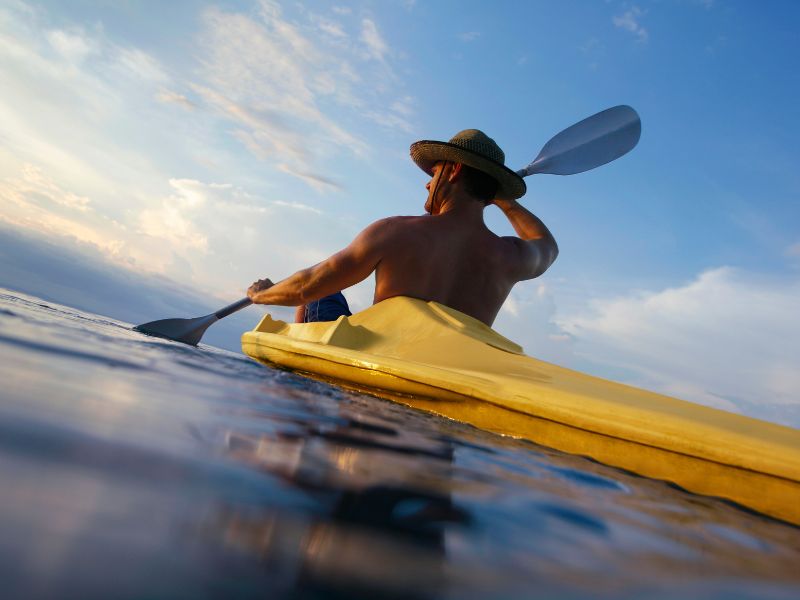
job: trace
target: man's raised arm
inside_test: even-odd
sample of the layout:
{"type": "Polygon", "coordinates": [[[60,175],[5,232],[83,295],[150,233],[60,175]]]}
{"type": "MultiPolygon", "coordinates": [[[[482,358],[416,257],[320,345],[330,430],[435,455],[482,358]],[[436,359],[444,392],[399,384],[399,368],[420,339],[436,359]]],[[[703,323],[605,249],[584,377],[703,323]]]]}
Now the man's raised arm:
{"type": "Polygon", "coordinates": [[[275,284],[268,279],[258,281],[251,285],[247,292],[248,297],[255,303],[288,306],[296,306],[308,303],[356,284],[370,275],[380,262],[387,235],[386,219],[372,224],[360,233],[349,246],[318,264],[302,270],[275,284]]]}
{"type": "Polygon", "coordinates": [[[519,259],[517,276],[519,280],[533,279],[544,273],[555,260],[558,254],[558,247],[554,238],[549,230],[541,220],[515,200],[504,200],[496,199],[492,202],[500,208],[511,223],[519,238],[508,238],[519,250],[518,259],[519,259]]]}

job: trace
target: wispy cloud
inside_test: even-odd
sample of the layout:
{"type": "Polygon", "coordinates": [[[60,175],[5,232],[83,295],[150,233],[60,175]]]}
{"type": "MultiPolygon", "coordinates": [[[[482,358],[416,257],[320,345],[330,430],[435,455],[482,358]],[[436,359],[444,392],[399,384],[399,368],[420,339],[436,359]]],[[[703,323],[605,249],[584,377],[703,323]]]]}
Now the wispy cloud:
{"type": "MultiPolygon", "coordinates": [[[[201,47],[204,53],[202,75],[191,85],[198,96],[221,117],[234,123],[233,135],[258,158],[272,163],[276,169],[304,181],[319,192],[334,191],[342,188],[320,168],[320,160],[328,156],[341,156],[342,150],[357,158],[367,156],[369,145],[365,138],[344,126],[341,111],[354,111],[353,116],[375,120],[374,110],[364,110],[364,106],[386,104],[386,95],[396,88],[396,79],[388,62],[391,53],[374,20],[363,18],[358,39],[350,39],[342,26],[314,13],[303,13],[304,22],[289,21],[278,2],[264,2],[260,6],[260,19],[212,8],[205,12],[201,47]],[[377,62],[379,66],[370,69],[365,60],[377,62]],[[320,28],[328,35],[318,36],[320,28]]],[[[407,116],[381,119],[387,127],[408,131],[407,116]]]]}
{"type": "Polygon", "coordinates": [[[481,35],[481,33],[476,31],[471,31],[469,32],[463,32],[458,34],[458,38],[463,42],[467,43],[472,42],[478,39],[481,35]]]}
{"type": "Polygon", "coordinates": [[[775,280],[737,269],[724,267],[706,271],[684,286],[656,291],[632,293],[628,296],[594,301],[586,312],[558,318],[558,325],[574,339],[576,351],[608,366],[634,374],[628,382],[710,405],[778,420],[785,409],[799,415],[800,363],[800,321],[796,316],[800,300],[800,280],[775,280]]]}
{"type": "Polygon", "coordinates": [[[379,61],[384,61],[388,52],[388,46],[379,32],[377,26],[373,20],[364,18],[362,21],[362,28],[360,38],[366,47],[367,53],[370,57],[379,61]]]}
{"type": "Polygon", "coordinates": [[[286,173],[303,180],[311,186],[319,191],[340,191],[344,189],[341,184],[328,177],[305,170],[300,170],[284,163],[276,165],[278,169],[286,173]]]}
{"type": "Polygon", "coordinates": [[[286,17],[279,3],[262,2],[256,15],[210,9],[200,14],[200,32],[190,40],[195,67],[178,70],[138,47],[118,43],[101,25],[81,29],[46,9],[18,3],[0,5],[0,67],[5,85],[0,97],[0,222],[63,244],[81,244],[122,268],[169,277],[235,298],[251,280],[266,275],[279,279],[340,249],[359,229],[353,221],[335,217],[310,201],[294,198],[296,180],[325,195],[343,190],[343,185],[327,172],[331,161],[363,161],[369,156],[370,143],[359,131],[376,131],[368,107],[386,106],[385,126],[405,132],[414,115],[413,100],[391,76],[393,55],[374,22],[372,49],[382,60],[365,54],[360,18],[320,35],[319,16],[300,9],[295,20],[286,17]],[[272,170],[271,175],[255,174],[260,159],[272,170]],[[299,222],[308,238],[299,246],[295,238],[299,222]]]}
{"type": "Polygon", "coordinates": [[[184,107],[185,108],[193,109],[197,108],[197,104],[193,102],[184,95],[170,90],[160,90],[154,97],[160,102],[170,104],[176,104],[184,107]]]}
{"type": "Polygon", "coordinates": [[[97,51],[96,47],[91,42],[86,36],[81,33],[75,33],[59,30],[52,30],[47,32],[46,38],[50,45],[64,58],[69,62],[73,64],[78,64],[82,62],[91,54],[97,51]]]}
{"type": "Polygon", "coordinates": [[[635,6],[634,7],[620,15],[612,17],[612,21],[615,26],[634,34],[639,42],[643,43],[648,41],[649,35],[648,31],[641,25],[640,21],[644,14],[642,10],[635,6]]]}
{"type": "Polygon", "coordinates": [[[347,36],[341,24],[332,21],[324,20],[320,20],[318,23],[318,28],[323,32],[327,34],[336,38],[346,38],[347,36]]]}

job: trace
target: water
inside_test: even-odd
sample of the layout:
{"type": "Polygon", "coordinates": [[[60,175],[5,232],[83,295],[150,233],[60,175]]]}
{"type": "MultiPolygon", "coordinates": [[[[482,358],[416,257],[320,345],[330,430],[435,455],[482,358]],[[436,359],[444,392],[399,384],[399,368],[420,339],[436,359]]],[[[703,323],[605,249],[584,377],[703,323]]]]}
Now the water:
{"type": "Polygon", "coordinates": [[[797,598],[800,592],[800,529],[654,481],[528,443],[500,437],[366,395],[356,394],[254,363],[246,357],[208,347],[193,348],[136,334],[126,324],[0,289],[0,578],[3,598],[73,597],[77,598],[252,597],[325,598],[797,598]]]}

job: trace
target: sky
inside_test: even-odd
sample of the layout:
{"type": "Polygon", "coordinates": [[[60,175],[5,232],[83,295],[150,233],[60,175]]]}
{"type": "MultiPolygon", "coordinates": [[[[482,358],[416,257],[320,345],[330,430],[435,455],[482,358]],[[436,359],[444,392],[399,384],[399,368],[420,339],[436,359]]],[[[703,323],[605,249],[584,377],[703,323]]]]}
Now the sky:
{"type": "MultiPolygon", "coordinates": [[[[797,47],[798,3],[706,0],[526,2],[420,1],[303,2],[257,1],[113,1],[30,2],[2,0],[0,18],[0,285],[130,322],[204,314],[236,300],[258,277],[279,280],[338,251],[369,223],[389,215],[422,214],[427,176],[409,160],[408,147],[418,139],[446,140],[464,128],[480,128],[500,143],[513,170],[528,164],[552,135],[597,111],[623,103],[634,107],[643,119],[642,139],[635,151],[599,169],[574,176],[532,175],[523,204],[543,219],[558,240],[561,256],[544,276],[515,286],[494,327],[524,346],[528,354],[562,365],[716,407],[800,427],[800,172],[797,47]]],[[[235,350],[241,331],[254,325],[265,309],[256,306],[214,326],[205,340],[235,350]]],[[[370,305],[374,285],[369,279],[345,292],[354,310],[370,305]]],[[[500,236],[514,233],[501,212],[489,206],[485,221],[500,236]]],[[[269,308],[277,317],[290,318],[291,310],[269,308]]]]}

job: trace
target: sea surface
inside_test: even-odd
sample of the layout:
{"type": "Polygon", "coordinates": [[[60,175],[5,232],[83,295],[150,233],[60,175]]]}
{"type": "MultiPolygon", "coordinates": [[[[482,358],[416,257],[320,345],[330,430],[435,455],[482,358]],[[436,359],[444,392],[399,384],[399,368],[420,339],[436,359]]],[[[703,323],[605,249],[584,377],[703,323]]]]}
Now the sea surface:
{"type": "Polygon", "coordinates": [[[800,598],[800,529],[714,499],[692,495],[675,487],[532,444],[491,434],[382,400],[260,365],[244,356],[206,346],[191,347],[134,333],[130,325],[0,288],[0,595],[4,598],[654,598],[800,598]]]}

